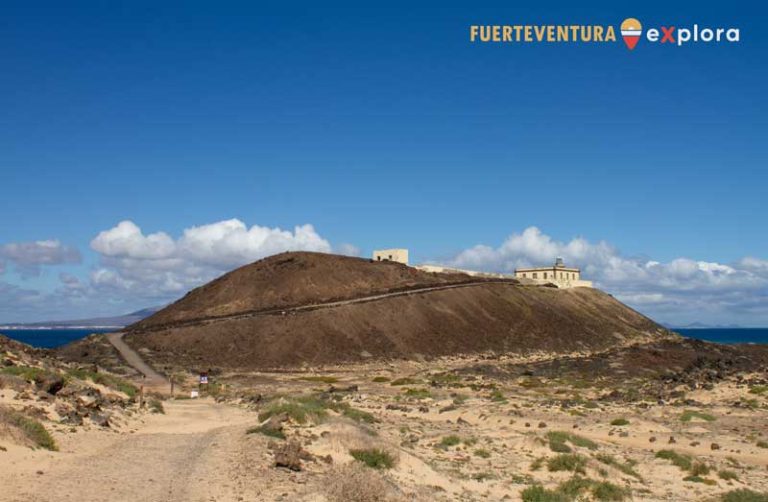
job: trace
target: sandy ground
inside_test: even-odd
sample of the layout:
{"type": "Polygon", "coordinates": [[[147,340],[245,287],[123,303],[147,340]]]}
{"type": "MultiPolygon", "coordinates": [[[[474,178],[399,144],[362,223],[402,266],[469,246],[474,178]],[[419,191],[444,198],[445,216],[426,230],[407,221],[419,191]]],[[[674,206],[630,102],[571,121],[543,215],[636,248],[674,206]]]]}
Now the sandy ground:
{"type": "MultiPolygon", "coordinates": [[[[731,490],[742,488],[768,492],[768,394],[749,392],[757,387],[750,381],[765,381],[765,373],[724,380],[708,390],[681,389],[681,399],[674,402],[616,402],[599,398],[610,390],[590,383],[532,377],[501,378],[461,371],[480,361],[448,360],[336,367],[302,372],[260,373],[225,373],[216,377],[221,403],[210,398],[165,400],[165,414],[127,412],[109,428],[94,427],[74,428],[47,421],[61,451],[31,450],[0,434],[0,501],[269,501],[336,502],[325,495],[345,481],[342,466],[358,465],[350,453],[358,449],[381,449],[396,459],[393,468],[379,472],[363,468],[393,488],[397,497],[390,500],[447,501],[521,500],[522,491],[536,483],[553,490],[574,476],[612,484],[626,490],[625,500],[676,501],[711,501],[731,490]],[[370,414],[373,421],[357,421],[329,408],[324,418],[301,423],[290,419],[283,426],[287,441],[245,431],[260,423],[258,416],[273,404],[311,394],[370,414]],[[547,436],[552,430],[569,433],[594,442],[593,446],[567,445],[585,462],[582,473],[552,470],[547,462],[558,457],[547,436]],[[275,467],[275,446],[296,440],[308,453],[299,472],[275,467]],[[698,482],[684,479],[692,474],[655,455],[669,448],[709,467],[698,482]],[[680,419],[685,410],[694,410],[712,418],[680,419]],[[618,465],[603,463],[599,457],[610,456],[618,465]],[[611,425],[616,418],[626,418],[627,425],[611,425]],[[736,479],[724,479],[719,473],[730,471],[736,479]],[[409,382],[394,386],[395,380],[406,378],[409,382]],[[458,440],[446,445],[452,435],[458,440]]],[[[360,484],[373,483],[373,478],[362,476],[360,484]]]]}
{"type": "Polygon", "coordinates": [[[253,422],[253,414],[231,406],[216,404],[209,400],[184,400],[165,402],[166,415],[148,415],[130,423],[120,432],[96,430],[56,435],[61,452],[49,452],[8,445],[8,452],[0,453],[3,467],[0,471],[0,501],[129,501],[133,500],[176,501],[255,500],[256,490],[252,483],[238,479],[238,452],[248,424],[253,422]]]}

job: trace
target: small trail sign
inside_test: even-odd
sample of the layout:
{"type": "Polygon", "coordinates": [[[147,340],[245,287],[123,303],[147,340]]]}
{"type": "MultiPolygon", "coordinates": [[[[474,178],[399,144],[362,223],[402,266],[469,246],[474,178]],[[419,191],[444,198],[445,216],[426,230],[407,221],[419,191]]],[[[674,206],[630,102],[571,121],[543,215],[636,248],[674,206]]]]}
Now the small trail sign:
{"type": "Polygon", "coordinates": [[[201,385],[210,383],[209,382],[208,377],[208,374],[206,373],[201,373],[199,378],[199,382],[201,385]]]}

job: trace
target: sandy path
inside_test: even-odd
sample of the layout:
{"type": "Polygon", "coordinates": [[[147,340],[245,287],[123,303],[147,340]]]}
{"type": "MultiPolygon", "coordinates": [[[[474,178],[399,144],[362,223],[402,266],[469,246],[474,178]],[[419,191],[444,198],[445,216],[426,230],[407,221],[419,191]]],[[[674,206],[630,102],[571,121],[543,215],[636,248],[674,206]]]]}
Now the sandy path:
{"type": "Polygon", "coordinates": [[[0,501],[168,501],[257,500],[253,484],[240,479],[244,471],[239,464],[241,458],[246,428],[256,421],[253,413],[208,400],[185,400],[165,403],[166,415],[151,415],[131,433],[92,431],[62,438],[62,451],[57,453],[18,450],[15,461],[0,471],[0,501]]]}
{"type": "Polygon", "coordinates": [[[146,377],[142,383],[148,388],[160,391],[167,391],[170,385],[168,381],[145,362],[136,351],[126,344],[123,338],[124,333],[120,332],[106,334],[108,341],[115,347],[126,362],[146,377]]]}

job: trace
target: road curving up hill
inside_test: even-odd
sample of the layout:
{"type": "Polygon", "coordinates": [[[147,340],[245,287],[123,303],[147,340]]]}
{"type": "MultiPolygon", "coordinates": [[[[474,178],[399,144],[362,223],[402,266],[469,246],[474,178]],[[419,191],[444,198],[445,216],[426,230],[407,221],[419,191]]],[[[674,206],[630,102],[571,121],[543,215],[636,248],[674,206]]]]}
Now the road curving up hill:
{"type": "Polygon", "coordinates": [[[671,335],[664,328],[597,289],[579,288],[567,290],[519,285],[516,281],[487,281],[461,274],[429,274],[404,265],[323,254],[301,252],[280,254],[241,268],[187,294],[184,298],[129,328],[125,341],[143,352],[153,365],[180,364],[259,369],[368,360],[432,357],[487,352],[507,352],[599,350],[630,342],[659,339],[671,335]]]}

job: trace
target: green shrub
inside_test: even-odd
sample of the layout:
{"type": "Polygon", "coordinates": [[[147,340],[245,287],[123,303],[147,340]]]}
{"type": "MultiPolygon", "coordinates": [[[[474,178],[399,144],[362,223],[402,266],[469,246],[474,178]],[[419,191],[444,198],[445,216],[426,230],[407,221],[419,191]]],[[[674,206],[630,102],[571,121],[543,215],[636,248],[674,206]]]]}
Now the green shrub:
{"type": "Polygon", "coordinates": [[[538,457],[540,458],[535,459],[530,465],[529,469],[532,471],[535,471],[540,470],[547,458],[543,457],[538,457]]]}
{"type": "Polygon", "coordinates": [[[280,398],[268,404],[266,409],[258,415],[260,421],[263,421],[275,415],[285,414],[297,423],[302,424],[306,423],[310,419],[317,421],[324,419],[327,415],[328,402],[313,396],[303,396],[292,398],[280,398]]]}
{"type": "Polygon", "coordinates": [[[378,376],[372,379],[372,382],[377,383],[382,383],[389,382],[390,380],[390,378],[383,376],[378,376]]]}
{"type": "Polygon", "coordinates": [[[399,378],[394,380],[390,382],[390,385],[395,386],[412,385],[421,383],[418,380],[410,378],[405,377],[403,378],[399,378]]]}
{"type": "Polygon", "coordinates": [[[768,442],[767,442],[763,440],[759,440],[756,442],[756,446],[760,448],[768,448],[768,442]]]}
{"type": "Polygon", "coordinates": [[[585,473],[585,468],[587,461],[585,457],[577,454],[560,454],[547,461],[548,470],[553,472],[562,471],[569,471],[579,473],[585,473]]]}
{"type": "Polygon", "coordinates": [[[737,480],[739,479],[737,473],[733,471],[727,470],[722,470],[718,471],[718,478],[728,481],[731,480],[737,480]]]}
{"type": "Polygon", "coordinates": [[[692,466],[692,458],[688,455],[680,454],[672,450],[659,450],[654,457],[663,459],[668,460],[674,465],[683,470],[690,470],[692,466]]]}
{"type": "Polygon", "coordinates": [[[455,446],[461,443],[461,438],[456,435],[450,435],[442,438],[442,439],[438,445],[439,447],[444,448],[455,446]]]}
{"type": "Polygon", "coordinates": [[[276,428],[270,427],[258,426],[256,427],[252,427],[246,430],[246,434],[256,434],[256,433],[275,438],[280,439],[286,439],[286,437],[282,430],[276,428]]]}
{"type": "Polygon", "coordinates": [[[616,418],[610,422],[610,425],[615,426],[625,426],[629,424],[630,422],[625,418],[616,418]]]}
{"type": "Polygon", "coordinates": [[[408,388],[404,390],[405,396],[417,399],[423,399],[430,398],[431,394],[428,389],[420,388],[408,388]]]}
{"type": "Polygon", "coordinates": [[[723,494],[721,498],[722,502],[768,502],[768,493],[760,493],[747,489],[737,489],[723,494]]]}
{"type": "Polygon", "coordinates": [[[0,373],[19,377],[27,381],[32,381],[44,378],[55,377],[57,374],[45,369],[36,367],[26,366],[9,366],[0,368],[0,373]]]}
{"type": "Polygon", "coordinates": [[[600,501],[622,501],[630,495],[629,490],[609,482],[604,481],[595,483],[591,489],[594,499],[600,501]]]}
{"type": "Polygon", "coordinates": [[[639,480],[643,478],[634,470],[633,466],[630,462],[622,463],[617,460],[612,456],[607,454],[598,454],[594,457],[602,463],[610,466],[615,468],[623,473],[634,477],[639,480]]]}
{"type": "Polygon", "coordinates": [[[709,422],[715,421],[717,419],[712,415],[694,410],[685,410],[680,417],[681,422],[688,422],[695,418],[696,418],[709,422]]]}
{"type": "Polygon", "coordinates": [[[527,488],[522,491],[521,496],[523,502],[568,502],[572,499],[562,494],[551,490],[546,489],[540,485],[535,485],[527,488]]]}
{"type": "Polygon", "coordinates": [[[574,476],[573,478],[563,482],[558,485],[557,492],[568,497],[569,500],[575,499],[583,493],[589,490],[593,484],[592,480],[578,476],[574,476]]]}
{"type": "Polygon", "coordinates": [[[394,458],[387,452],[383,450],[373,448],[375,449],[360,449],[350,450],[351,456],[357,460],[363,463],[367,466],[376,469],[388,469],[393,467],[394,463],[394,458]]]}
{"type": "Polygon", "coordinates": [[[36,420],[25,415],[17,411],[7,408],[0,408],[0,423],[6,423],[20,430],[26,438],[38,447],[57,452],[58,448],[54,439],[42,424],[36,420]]]}
{"type": "Polygon", "coordinates": [[[148,404],[149,410],[153,413],[161,414],[165,414],[165,412],[163,404],[160,400],[156,399],[151,399],[148,404]]]}
{"type": "Polygon", "coordinates": [[[767,392],[768,392],[768,385],[756,385],[750,387],[749,392],[753,394],[761,395],[767,392]]]}
{"type": "Polygon", "coordinates": [[[474,455],[485,459],[489,458],[491,455],[489,451],[485,449],[477,449],[474,451],[474,455]]]}
{"type": "Polygon", "coordinates": [[[695,462],[692,466],[690,471],[692,476],[706,475],[710,473],[710,469],[705,463],[699,462],[695,462]]]}
{"type": "Polygon", "coordinates": [[[72,377],[85,381],[86,380],[90,380],[93,382],[122,392],[130,397],[134,397],[138,392],[139,389],[134,385],[123,379],[114,375],[98,372],[94,372],[83,369],[70,369],[67,374],[72,377]]]}
{"type": "Polygon", "coordinates": [[[504,395],[500,390],[496,389],[491,392],[489,398],[492,402],[501,403],[507,403],[507,401],[504,395]]]}
{"type": "Polygon", "coordinates": [[[560,453],[567,453],[571,452],[571,448],[564,443],[569,442],[574,446],[587,448],[591,450],[596,450],[598,447],[597,443],[585,437],[562,431],[550,431],[547,435],[549,442],[550,450],[560,453]]]}

